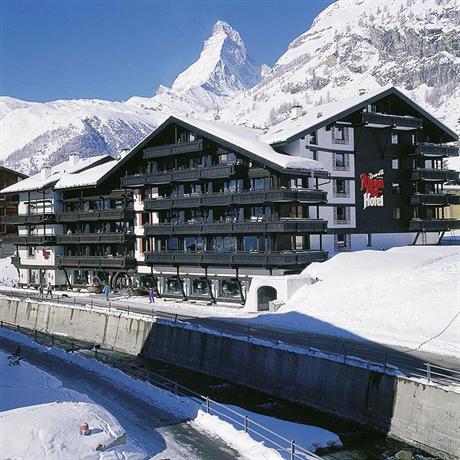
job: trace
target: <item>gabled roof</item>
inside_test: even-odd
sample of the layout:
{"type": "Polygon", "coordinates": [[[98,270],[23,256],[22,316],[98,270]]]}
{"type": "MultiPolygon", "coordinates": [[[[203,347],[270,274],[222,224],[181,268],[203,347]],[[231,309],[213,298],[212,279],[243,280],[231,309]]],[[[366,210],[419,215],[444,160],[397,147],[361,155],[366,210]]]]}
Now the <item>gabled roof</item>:
{"type": "Polygon", "coordinates": [[[15,193],[25,191],[41,190],[42,189],[56,184],[63,176],[75,174],[84,171],[86,172],[89,168],[106,162],[113,159],[110,155],[101,155],[87,158],[80,158],[73,166],[69,160],[67,160],[52,167],[50,175],[46,178],[42,173],[42,171],[17,183],[11,185],[0,191],[0,193],[15,193]]]}
{"type": "Polygon", "coordinates": [[[12,175],[18,176],[19,177],[23,179],[27,178],[28,177],[27,175],[17,171],[11,169],[4,166],[0,165],[0,170],[3,170],[12,175]]]}
{"type": "Polygon", "coordinates": [[[293,120],[289,119],[283,121],[271,127],[267,133],[261,136],[261,140],[273,145],[285,144],[295,140],[349,115],[356,111],[385,97],[391,95],[395,95],[424,116],[447,134],[453,141],[458,140],[458,135],[423,108],[393,86],[387,86],[368,92],[362,95],[312,107],[309,109],[308,113],[293,120]]]}
{"type": "Polygon", "coordinates": [[[168,126],[172,124],[176,124],[192,131],[223,146],[257,161],[279,171],[286,172],[286,170],[303,171],[314,171],[321,175],[327,175],[322,164],[315,160],[296,156],[280,154],[274,150],[272,146],[260,139],[258,131],[252,129],[214,121],[201,120],[177,116],[170,116],[167,120],[158,127],[131,150],[128,155],[118,162],[114,169],[106,174],[106,177],[114,171],[123,165],[146,146],[151,140],[168,126]]]}

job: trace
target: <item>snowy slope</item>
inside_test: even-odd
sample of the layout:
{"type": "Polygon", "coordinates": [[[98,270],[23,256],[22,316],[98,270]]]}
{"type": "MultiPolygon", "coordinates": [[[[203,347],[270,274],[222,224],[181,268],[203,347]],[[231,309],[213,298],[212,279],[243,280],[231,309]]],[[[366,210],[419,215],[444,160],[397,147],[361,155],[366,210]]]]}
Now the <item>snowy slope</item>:
{"type": "Polygon", "coordinates": [[[322,12],[315,20],[309,30],[292,41],[286,51],[259,85],[240,96],[222,110],[221,115],[222,120],[239,120],[244,123],[261,127],[272,124],[285,118],[292,105],[299,104],[306,108],[332,100],[337,100],[357,94],[359,89],[370,90],[379,86],[391,84],[403,90],[435,114],[455,130],[459,132],[460,74],[460,53],[457,43],[460,32],[459,0],[338,0],[322,12]]]}
{"type": "Polygon", "coordinates": [[[286,305],[274,314],[265,314],[258,317],[258,322],[273,324],[330,335],[347,337],[351,334],[380,343],[416,348],[422,344],[420,350],[460,357],[460,246],[410,246],[381,251],[362,251],[339,254],[325,262],[312,264],[302,273],[320,281],[312,285],[306,285],[298,290],[286,305]]]}

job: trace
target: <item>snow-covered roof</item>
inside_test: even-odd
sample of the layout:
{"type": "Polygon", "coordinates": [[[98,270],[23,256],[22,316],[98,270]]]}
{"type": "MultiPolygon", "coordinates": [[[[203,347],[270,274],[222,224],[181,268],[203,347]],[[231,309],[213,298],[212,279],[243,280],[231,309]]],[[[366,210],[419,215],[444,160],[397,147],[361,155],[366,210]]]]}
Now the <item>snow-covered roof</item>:
{"type": "Polygon", "coordinates": [[[58,181],[55,186],[55,189],[61,189],[79,187],[89,186],[93,186],[97,185],[98,181],[114,167],[117,162],[116,159],[112,161],[108,161],[105,163],[94,166],[81,172],[69,173],[64,174],[58,181]]]}
{"type": "Polygon", "coordinates": [[[79,158],[73,165],[70,159],[50,168],[50,175],[45,175],[43,170],[38,173],[19,182],[9,186],[0,191],[0,193],[15,193],[25,191],[39,190],[56,183],[64,176],[68,176],[73,175],[85,170],[85,175],[90,173],[86,170],[93,165],[97,165],[113,158],[108,155],[102,155],[86,158],[79,158]]]}
{"type": "Polygon", "coordinates": [[[298,169],[315,170],[320,171],[325,169],[319,161],[301,157],[277,153],[270,144],[261,140],[260,136],[260,132],[254,129],[214,121],[193,119],[179,116],[174,116],[175,119],[197,130],[204,132],[213,137],[217,138],[222,143],[231,144],[255,155],[259,157],[267,162],[275,164],[285,169],[298,169]]]}
{"type": "Polygon", "coordinates": [[[352,97],[316,106],[310,108],[306,114],[295,119],[287,119],[271,127],[268,132],[261,136],[262,140],[270,144],[277,144],[291,141],[306,134],[330,123],[353,112],[378,99],[391,94],[395,94],[415,108],[455,139],[458,139],[457,135],[435,117],[406,96],[393,86],[388,85],[358,96],[352,97]]]}

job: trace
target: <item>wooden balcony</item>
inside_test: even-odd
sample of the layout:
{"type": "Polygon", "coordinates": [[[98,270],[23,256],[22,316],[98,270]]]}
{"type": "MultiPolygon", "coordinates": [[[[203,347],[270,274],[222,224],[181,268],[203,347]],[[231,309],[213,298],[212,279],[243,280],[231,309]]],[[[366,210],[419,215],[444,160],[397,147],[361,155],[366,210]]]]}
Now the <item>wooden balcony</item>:
{"type": "Polygon", "coordinates": [[[68,245],[77,244],[125,244],[130,241],[134,241],[135,235],[133,234],[128,234],[121,232],[116,233],[105,233],[83,234],[72,234],[59,236],[55,237],[58,244],[70,244],[68,245]]]}
{"type": "Polygon", "coordinates": [[[299,252],[291,251],[258,253],[258,252],[223,253],[210,251],[202,252],[181,252],[167,251],[165,252],[145,252],[145,262],[154,265],[171,265],[230,266],[242,266],[265,267],[295,267],[299,268],[315,261],[323,261],[327,259],[327,251],[303,251],[299,252]]]}
{"type": "Polygon", "coordinates": [[[165,235],[169,236],[178,235],[221,234],[253,234],[276,233],[325,233],[327,230],[327,221],[320,219],[281,219],[277,220],[261,221],[255,220],[228,222],[192,223],[171,223],[149,224],[144,225],[144,236],[158,236],[165,235]]]}
{"type": "Polygon", "coordinates": [[[429,143],[419,142],[417,144],[413,155],[416,155],[428,158],[442,158],[459,156],[459,148],[458,146],[429,143]]]}
{"type": "Polygon", "coordinates": [[[447,206],[451,204],[460,204],[460,196],[446,193],[435,193],[427,194],[417,193],[411,196],[411,205],[432,206],[447,206]]]}
{"type": "Polygon", "coordinates": [[[60,213],[56,215],[56,220],[60,223],[64,222],[89,221],[87,222],[96,221],[124,221],[134,219],[134,209],[111,209],[88,211],[78,211],[66,212],[60,213]]]}
{"type": "Polygon", "coordinates": [[[157,146],[145,149],[143,153],[144,159],[167,157],[172,155],[176,156],[177,155],[202,151],[203,147],[203,141],[204,140],[200,139],[195,141],[189,142],[170,144],[157,146]]]}
{"type": "Polygon", "coordinates": [[[444,182],[450,181],[454,181],[458,180],[459,176],[459,172],[454,170],[435,169],[429,168],[417,168],[411,172],[411,180],[418,181],[444,182]]]}
{"type": "Polygon", "coordinates": [[[56,258],[56,265],[63,268],[89,268],[113,270],[122,269],[131,269],[136,267],[136,259],[128,257],[94,256],[61,256],[56,258]]]}
{"type": "Polygon", "coordinates": [[[186,197],[170,197],[147,199],[144,202],[145,209],[155,211],[167,209],[181,209],[203,207],[230,206],[231,205],[253,205],[257,204],[286,202],[291,203],[301,203],[322,204],[327,202],[327,194],[325,191],[312,189],[297,189],[289,190],[280,189],[276,190],[262,191],[254,190],[235,192],[191,195],[186,197]]]}
{"type": "Polygon", "coordinates": [[[26,224],[36,224],[51,223],[55,222],[55,214],[51,213],[47,213],[43,214],[32,214],[8,215],[0,216],[0,223],[5,224],[17,224],[21,225],[26,224]]]}
{"type": "Polygon", "coordinates": [[[167,171],[163,173],[151,174],[143,174],[127,176],[121,178],[121,184],[125,187],[138,187],[149,184],[150,185],[156,185],[167,184],[171,182],[186,182],[195,181],[201,179],[206,179],[227,178],[234,174],[237,166],[233,165],[217,165],[215,166],[205,167],[199,168],[167,171]]]}
{"type": "Polygon", "coordinates": [[[409,231],[447,231],[460,229],[460,219],[412,219],[409,224],[409,231]]]}
{"type": "Polygon", "coordinates": [[[385,127],[391,127],[395,129],[409,130],[413,130],[418,129],[422,127],[422,120],[418,118],[410,116],[404,116],[387,114],[372,112],[362,112],[362,119],[363,123],[370,127],[384,128],[385,127]]]}
{"type": "Polygon", "coordinates": [[[55,235],[11,235],[4,237],[4,241],[11,244],[22,246],[43,246],[52,245],[56,244],[56,239],[55,235]]]}

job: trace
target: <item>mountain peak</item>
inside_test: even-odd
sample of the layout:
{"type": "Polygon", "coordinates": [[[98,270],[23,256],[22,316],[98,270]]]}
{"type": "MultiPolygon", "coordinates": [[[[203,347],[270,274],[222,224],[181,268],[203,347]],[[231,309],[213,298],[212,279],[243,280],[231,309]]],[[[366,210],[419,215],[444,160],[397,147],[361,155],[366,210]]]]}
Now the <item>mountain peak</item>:
{"type": "Polygon", "coordinates": [[[207,106],[220,106],[227,100],[257,84],[261,78],[261,67],[255,64],[249,56],[244,43],[239,33],[225,21],[219,20],[213,26],[212,34],[205,42],[199,57],[194,63],[177,77],[172,86],[172,90],[179,94],[186,94],[200,100],[207,106]]]}

